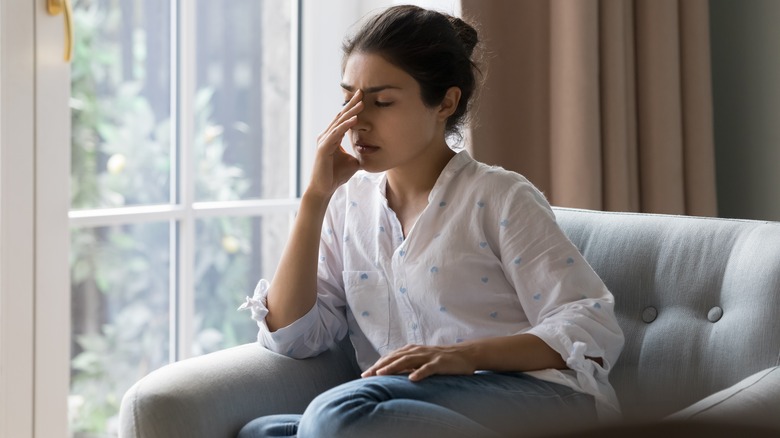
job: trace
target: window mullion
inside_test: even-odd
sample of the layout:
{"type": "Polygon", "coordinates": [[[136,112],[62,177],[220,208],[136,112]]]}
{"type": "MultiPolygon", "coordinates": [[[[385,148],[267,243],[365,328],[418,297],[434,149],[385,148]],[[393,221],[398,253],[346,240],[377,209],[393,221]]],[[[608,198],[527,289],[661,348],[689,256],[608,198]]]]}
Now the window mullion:
{"type": "Polygon", "coordinates": [[[193,336],[195,299],[193,276],[194,263],[195,217],[193,208],[195,184],[194,180],[195,158],[193,149],[195,126],[194,107],[196,59],[195,21],[196,17],[195,2],[187,1],[177,1],[175,19],[177,23],[175,51],[175,76],[178,81],[174,89],[177,111],[175,115],[177,122],[177,155],[178,171],[176,177],[177,194],[176,200],[181,206],[184,213],[177,227],[176,240],[176,259],[172,264],[175,268],[176,287],[171,291],[174,295],[172,314],[175,315],[175,330],[172,334],[175,339],[175,359],[180,360],[191,356],[193,336]]]}
{"type": "Polygon", "coordinates": [[[293,0],[291,4],[291,46],[293,53],[290,59],[291,64],[290,111],[290,197],[295,198],[302,196],[301,165],[301,97],[301,88],[302,78],[301,74],[302,56],[302,41],[301,37],[302,27],[302,0],[293,0]]]}

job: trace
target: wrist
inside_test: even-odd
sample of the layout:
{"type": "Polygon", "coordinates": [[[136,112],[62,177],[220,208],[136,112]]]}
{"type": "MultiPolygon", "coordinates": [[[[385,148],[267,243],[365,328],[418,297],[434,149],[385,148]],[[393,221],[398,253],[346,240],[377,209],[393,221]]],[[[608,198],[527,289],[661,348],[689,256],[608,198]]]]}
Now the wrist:
{"type": "Polygon", "coordinates": [[[317,206],[322,208],[326,208],[333,194],[331,193],[325,193],[315,190],[311,188],[307,188],[304,192],[301,197],[301,204],[309,204],[317,206]]]}
{"type": "Polygon", "coordinates": [[[464,361],[473,372],[485,368],[481,366],[480,355],[485,353],[481,352],[480,343],[472,341],[473,342],[465,342],[460,344],[456,344],[454,347],[463,361],[464,361]]]}

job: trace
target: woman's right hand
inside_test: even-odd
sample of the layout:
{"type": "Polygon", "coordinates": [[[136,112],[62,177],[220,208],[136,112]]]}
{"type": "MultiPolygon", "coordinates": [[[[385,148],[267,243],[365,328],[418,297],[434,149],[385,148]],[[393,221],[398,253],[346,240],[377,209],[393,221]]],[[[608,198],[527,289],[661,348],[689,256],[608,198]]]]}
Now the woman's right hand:
{"type": "Polygon", "coordinates": [[[278,268],[269,287],[266,302],[267,313],[265,322],[270,331],[274,331],[287,326],[301,318],[316,305],[319,250],[323,220],[331,197],[338,187],[347,181],[360,167],[358,160],[341,148],[341,142],[348,130],[357,124],[357,116],[363,109],[362,92],[358,91],[351,98],[322,134],[318,135],[318,146],[311,180],[301,200],[290,235],[280,260],[278,268]]]}
{"type": "Polygon", "coordinates": [[[357,114],[363,110],[362,91],[358,89],[330,124],[318,137],[318,147],[311,179],[306,192],[328,198],[335,192],[338,187],[348,181],[360,168],[358,159],[346,152],[341,145],[344,136],[357,122],[357,114]]]}

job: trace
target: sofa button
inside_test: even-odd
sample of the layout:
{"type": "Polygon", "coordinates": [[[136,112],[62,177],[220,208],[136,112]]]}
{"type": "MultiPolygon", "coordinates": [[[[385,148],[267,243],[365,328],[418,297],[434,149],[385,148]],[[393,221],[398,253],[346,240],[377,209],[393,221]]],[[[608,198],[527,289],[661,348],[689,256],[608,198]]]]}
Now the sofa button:
{"type": "Polygon", "coordinates": [[[646,323],[650,323],[654,321],[656,318],[658,313],[656,308],[651,306],[649,306],[643,310],[642,316],[642,320],[646,323]]]}
{"type": "Polygon", "coordinates": [[[709,310],[707,317],[709,321],[714,323],[720,320],[723,314],[723,309],[718,306],[716,306],[709,310]]]}

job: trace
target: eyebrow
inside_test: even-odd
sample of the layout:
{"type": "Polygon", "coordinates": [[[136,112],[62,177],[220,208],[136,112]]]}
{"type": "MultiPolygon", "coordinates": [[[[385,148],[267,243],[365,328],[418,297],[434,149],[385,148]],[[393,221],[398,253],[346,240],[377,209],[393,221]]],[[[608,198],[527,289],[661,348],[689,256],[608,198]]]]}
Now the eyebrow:
{"type": "MultiPolygon", "coordinates": [[[[400,87],[391,85],[381,85],[377,86],[369,87],[362,89],[364,94],[368,94],[375,93],[388,89],[400,89],[400,87]]],[[[346,90],[350,92],[355,92],[355,87],[342,83],[341,82],[341,87],[346,90]]]]}

